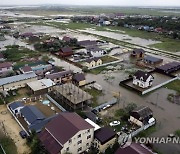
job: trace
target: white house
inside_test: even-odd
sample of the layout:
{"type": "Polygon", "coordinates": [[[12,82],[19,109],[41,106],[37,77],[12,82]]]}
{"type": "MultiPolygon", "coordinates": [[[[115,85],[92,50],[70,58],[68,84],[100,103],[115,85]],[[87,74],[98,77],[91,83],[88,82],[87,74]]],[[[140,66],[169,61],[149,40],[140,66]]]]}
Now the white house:
{"type": "Polygon", "coordinates": [[[24,109],[24,106],[22,102],[14,102],[10,104],[9,103],[9,108],[13,113],[13,114],[17,116],[19,113],[20,115],[20,111],[23,107],[24,109]]]}
{"type": "Polygon", "coordinates": [[[150,73],[141,71],[140,70],[136,72],[133,77],[133,84],[138,86],[142,88],[147,88],[151,86],[152,86],[152,81],[153,83],[154,78],[150,73]]]}
{"type": "Polygon", "coordinates": [[[93,57],[100,57],[106,54],[106,51],[105,50],[100,48],[96,46],[93,46],[85,48],[87,49],[87,53],[91,55],[93,57]]]}
{"type": "Polygon", "coordinates": [[[0,74],[2,74],[13,71],[12,64],[9,62],[2,62],[4,63],[0,63],[0,74]]]}

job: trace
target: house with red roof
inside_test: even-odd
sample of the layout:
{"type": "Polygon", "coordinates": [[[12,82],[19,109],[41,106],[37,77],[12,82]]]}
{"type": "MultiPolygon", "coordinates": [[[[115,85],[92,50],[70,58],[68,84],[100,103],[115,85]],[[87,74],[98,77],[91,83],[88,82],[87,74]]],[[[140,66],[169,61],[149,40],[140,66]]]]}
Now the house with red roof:
{"type": "Polygon", "coordinates": [[[81,153],[87,150],[91,145],[93,141],[94,135],[94,127],[87,122],[76,113],[64,112],[63,112],[53,119],[46,125],[44,130],[39,134],[39,138],[42,144],[45,148],[50,154],[57,154],[72,153],[74,154],[81,153]]]}
{"type": "Polygon", "coordinates": [[[72,55],[73,55],[73,51],[71,47],[64,47],[63,49],[62,47],[58,53],[59,56],[64,57],[68,57],[72,55]]]}
{"type": "Polygon", "coordinates": [[[5,74],[5,73],[13,71],[12,63],[8,62],[2,62],[4,63],[0,63],[0,74],[5,74]]]}

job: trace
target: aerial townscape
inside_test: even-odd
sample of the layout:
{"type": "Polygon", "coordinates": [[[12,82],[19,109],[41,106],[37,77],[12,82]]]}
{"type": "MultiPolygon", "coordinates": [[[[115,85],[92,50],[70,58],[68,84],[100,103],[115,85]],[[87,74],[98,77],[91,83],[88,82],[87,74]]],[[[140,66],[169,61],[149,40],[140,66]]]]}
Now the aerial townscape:
{"type": "Polygon", "coordinates": [[[40,1],[31,0],[22,2],[17,0],[2,2],[0,9],[0,154],[107,154],[180,154],[180,3],[175,0],[168,1],[177,3],[171,8],[172,3],[168,3],[163,7],[158,7],[162,1],[160,0],[157,7],[152,0],[152,5],[146,4],[138,6],[142,1],[138,0],[135,4],[123,6],[115,0],[107,4],[101,0],[94,1],[80,4],[70,0],[60,2],[59,0],[47,1],[40,1]],[[178,140],[178,143],[172,142],[178,140]]]}

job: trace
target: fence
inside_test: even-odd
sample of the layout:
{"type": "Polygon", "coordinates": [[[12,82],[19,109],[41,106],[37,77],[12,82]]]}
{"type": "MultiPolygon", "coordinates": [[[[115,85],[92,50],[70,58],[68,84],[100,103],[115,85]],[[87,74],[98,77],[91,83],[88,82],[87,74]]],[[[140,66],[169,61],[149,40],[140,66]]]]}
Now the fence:
{"type": "Polygon", "coordinates": [[[142,95],[146,94],[161,87],[175,80],[179,79],[179,77],[175,77],[175,78],[169,80],[160,84],[149,89],[142,92],[142,95]]]}
{"type": "Polygon", "coordinates": [[[3,154],[7,154],[6,153],[2,145],[0,143],[0,149],[2,149],[3,154]]]}
{"type": "Polygon", "coordinates": [[[65,109],[52,98],[47,94],[46,93],[46,97],[55,105],[62,111],[65,112],[67,110],[65,109]]]}
{"type": "Polygon", "coordinates": [[[21,128],[25,131],[28,136],[29,136],[29,134],[19,121],[15,115],[13,114],[8,105],[7,104],[7,108],[17,122],[21,128]]]}

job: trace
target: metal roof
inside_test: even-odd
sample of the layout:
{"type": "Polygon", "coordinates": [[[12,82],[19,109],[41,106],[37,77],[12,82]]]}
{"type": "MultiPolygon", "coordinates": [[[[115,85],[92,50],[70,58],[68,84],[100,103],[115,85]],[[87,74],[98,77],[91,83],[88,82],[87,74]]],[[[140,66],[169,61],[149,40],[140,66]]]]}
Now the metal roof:
{"type": "Polygon", "coordinates": [[[25,106],[24,108],[20,110],[22,115],[24,116],[24,119],[25,117],[27,121],[31,124],[33,124],[38,123],[46,118],[42,112],[37,108],[34,106],[25,106]]]}
{"type": "Polygon", "coordinates": [[[10,104],[9,103],[9,108],[11,108],[13,110],[19,107],[23,107],[25,105],[21,102],[14,102],[10,104]]]}
{"type": "Polygon", "coordinates": [[[17,75],[13,76],[0,79],[0,86],[6,85],[7,84],[16,82],[29,79],[32,78],[38,77],[37,76],[33,71],[32,73],[24,74],[17,75]]]}

